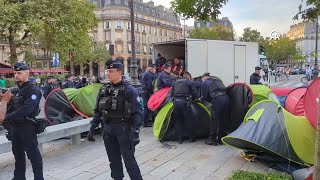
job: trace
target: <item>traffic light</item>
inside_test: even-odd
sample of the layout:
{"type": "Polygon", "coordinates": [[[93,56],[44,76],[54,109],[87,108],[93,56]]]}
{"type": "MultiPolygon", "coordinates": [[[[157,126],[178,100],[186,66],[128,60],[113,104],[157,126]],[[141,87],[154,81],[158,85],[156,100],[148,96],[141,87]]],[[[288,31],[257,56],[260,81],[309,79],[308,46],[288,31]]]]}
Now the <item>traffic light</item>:
{"type": "Polygon", "coordinates": [[[259,53],[261,55],[265,55],[265,48],[262,46],[260,46],[259,53]]]}

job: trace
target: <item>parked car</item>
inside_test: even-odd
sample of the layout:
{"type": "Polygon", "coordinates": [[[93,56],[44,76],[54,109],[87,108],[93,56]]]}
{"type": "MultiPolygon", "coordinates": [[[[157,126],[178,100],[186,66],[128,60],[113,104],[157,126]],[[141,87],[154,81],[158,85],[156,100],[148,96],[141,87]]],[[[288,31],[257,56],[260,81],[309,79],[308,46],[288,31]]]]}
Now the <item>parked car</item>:
{"type": "Polygon", "coordinates": [[[291,68],[289,74],[292,75],[298,75],[299,73],[299,69],[297,68],[291,68]]]}
{"type": "Polygon", "coordinates": [[[306,72],[306,70],[304,69],[299,69],[299,74],[305,74],[306,72]]]}

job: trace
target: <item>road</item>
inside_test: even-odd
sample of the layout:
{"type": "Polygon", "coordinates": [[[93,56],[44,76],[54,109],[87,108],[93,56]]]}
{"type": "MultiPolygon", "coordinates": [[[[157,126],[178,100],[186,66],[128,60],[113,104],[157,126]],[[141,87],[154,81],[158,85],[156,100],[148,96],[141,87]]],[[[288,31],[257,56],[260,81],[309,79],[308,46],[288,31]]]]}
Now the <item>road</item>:
{"type": "Polygon", "coordinates": [[[305,76],[306,75],[290,75],[288,79],[285,76],[283,79],[276,81],[278,82],[273,81],[275,80],[275,77],[273,76],[271,77],[271,81],[270,85],[271,87],[286,88],[286,87],[290,88],[294,88],[303,86],[303,83],[301,83],[301,78],[305,76]]]}

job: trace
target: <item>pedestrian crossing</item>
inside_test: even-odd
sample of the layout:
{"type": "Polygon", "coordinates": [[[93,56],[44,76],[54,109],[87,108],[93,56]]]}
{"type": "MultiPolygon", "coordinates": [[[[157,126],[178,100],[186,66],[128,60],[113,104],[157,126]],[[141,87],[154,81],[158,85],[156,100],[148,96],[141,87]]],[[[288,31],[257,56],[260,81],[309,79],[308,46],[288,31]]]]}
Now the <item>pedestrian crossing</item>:
{"type": "Polygon", "coordinates": [[[304,86],[304,84],[298,81],[294,80],[290,81],[291,80],[280,80],[282,81],[275,82],[271,82],[270,85],[272,87],[287,88],[285,87],[293,88],[300,87],[304,86]]]}

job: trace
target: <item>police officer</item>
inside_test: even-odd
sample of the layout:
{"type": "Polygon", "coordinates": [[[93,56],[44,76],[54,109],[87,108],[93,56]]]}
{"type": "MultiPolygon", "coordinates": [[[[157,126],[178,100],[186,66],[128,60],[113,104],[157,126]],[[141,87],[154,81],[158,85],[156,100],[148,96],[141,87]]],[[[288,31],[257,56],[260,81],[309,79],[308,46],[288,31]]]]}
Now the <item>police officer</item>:
{"type": "Polygon", "coordinates": [[[221,138],[225,136],[226,134],[226,130],[228,122],[229,98],[227,94],[225,93],[226,89],[225,85],[223,83],[219,78],[215,77],[210,77],[210,73],[205,73],[202,78],[203,84],[202,82],[201,93],[201,100],[204,100],[212,103],[212,114],[210,122],[210,128],[209,139],[205,141],[205,144],[210,145],[215,145],[222,144],[221,138]]]}
{"type": "Polygon", "coordinates": [[[69,74],[65,76],[65,82],[63,82],[61,87],[62,89],[69,88],[74,88],[75,84],[74,86],[73,77],[73,75],[69,74]]]}
{"type": "Polygon", "coordinates": [[[171,70],[171,66],[170,64],[166,64],[164,65],[164,69],[163,71],[159,73],[157,80],[158,86],[157,84],[158,90],[159,90],[166,87],[170,87],[172,86],[174,81],[174,77],[171,77],[170,74],[171,70]]]}
{"type": "Polygon", "coordinates": [[[144,109],[143,118],[144,122],[143,126],[146,127],[152,127],[152,124],[147,120],[149,120],[151,115],[151,111],[148,109],[147,104],[151,95],[154,93],[153,87],[153,83],[155,76],[156,68],[155,70],[155,65],[149,63],[147,72],[143,75],[141,83],[143,92],[142,91],[142,96],[144,105],[144,109]]]}
{"type": "Polygon", "coordinates": [[[255,66],[255,71],[250,77],[250,84],[254,85],[261,84],[262,84],[261,79],[260,73],[261,69],[261,68],[257,66],[256,68],[255,66]]]}
{"type": "Polygon", "coordinates": [[[82,81],[80,81],[76,84],[75,88],[78,88],[76,89],[82,88],[88,85],[88,82],[86,77],[82,77],[81,80],[82,81]]]}
{"type": "Polygon", "coordinates": [[[57,88],[56,82],[54,76],[48,76],[47,79],[47,81],[44,86],[43,93],[44,98],[46,99],[47,97],[51,91],[57,88]]]}
{"type": "MultiPolygon", "coordinates": [[[[192,81],[187,79],[183,77],[178,77],[174,83],[173,86],[172,91],[171,91],[173,99],[174,107],[173,114],[173,118],[175,121],[175,128],[177,133],[179,145],[183,142],[184,138],[184,130],[186,130],[186,133],[189,138],[190,142],[194,142],[195,138],[192,131],[193,128],[192,123],[193,120],[191,110],[191,106],[192,100],[196,99],[198,94],[198,93],[194,86],[192,81]]],[[[179,75],[179,73],[177,70],[177,74],[179,75]]]]}
{"type": "Polygon", "coordinates": [[[142,180],[141,172],[134,156],[135,146],[140,142],[139,137],[139,129],[142,124],[142,107],[140,103],[140,98],[136,89],[126,82],[122,81],[122,73],[123,65],[118,63],[110,64],[107,69],[108,74],[107,75],[110,83],[105,84],[101,89],[97,98],[97,103],[94,111],[95,113],[93,120],[103,118],[103,139],[110,163],[111,173],[111,177],[117,180],[123,179],[124,178],[122,160],[123,159],[129,175],[132,180],[142,180]]]}
{"type": "Polygon", "coordinates": [[[29,75],[29,66],[23,63],[18,63],[14,65],[14,77],[18,85],[19,89],[19,93],[11,98],[10,102],[5,119],[5,123],[10,125],[11,129],[12,151],[16,160],[15,164],[14,179],[20,180],[25,179],[26,163],[25,153],[26,153],[31,162],[34,174],[34,180],[43,180],[43,168],[42,157],[38,148],[37,134],[36,130],[36,126],[33,122],[27,119],[34,119],[39,113],[39,104],[42,94],[38,87],[32,84],[28,81],[29,75]]]}

